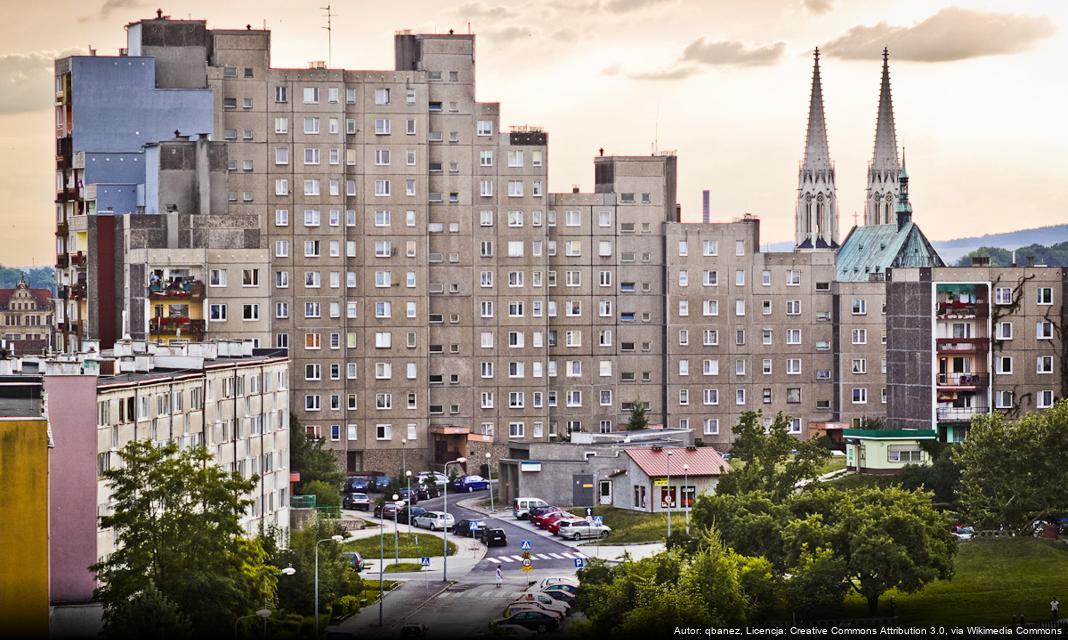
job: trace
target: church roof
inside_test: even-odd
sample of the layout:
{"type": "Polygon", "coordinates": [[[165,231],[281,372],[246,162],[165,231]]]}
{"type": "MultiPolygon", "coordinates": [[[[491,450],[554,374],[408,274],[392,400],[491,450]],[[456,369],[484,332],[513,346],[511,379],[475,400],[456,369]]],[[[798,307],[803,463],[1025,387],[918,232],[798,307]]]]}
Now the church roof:
{"type": "Polygon", "coordinates": [[[819,63],[819,52],[817,47],[814,54],[814,61],[807,129],[806,134],[806,144],[803,162],[803,168],[814,172],[819,170],[830,171],[831,166],[822,92],[822,87],[819,63]]]}
{"type": "Polygon", "coordinates": [[[888,62],[888,50],[884,48],[882,74],[881,80],[876,130],[871,170],[888,175],[896,175],[899,170],[899,165],[890,80],[888,62]]]}
{"type": "Polygon", "coordinates": [[[917,225],[910,221],[900,227],[896,224],[854,226],[836,254],[836,280],[847,282],[868,281],[871,273],[884,274],[889,267],[926,267],[945,266],[945,264],[917,225]]]}
{"type": "MultiPolygon", "coordinates": [[[[34,299],[38,310],[51,309],[53,293],[48,289],[42,288],[31,288],[27,287],[27,289],[34,299]]],[[[11,297],[19,287],[12,288],[0,289],[0,310],[7,310],[11,297]]]]}

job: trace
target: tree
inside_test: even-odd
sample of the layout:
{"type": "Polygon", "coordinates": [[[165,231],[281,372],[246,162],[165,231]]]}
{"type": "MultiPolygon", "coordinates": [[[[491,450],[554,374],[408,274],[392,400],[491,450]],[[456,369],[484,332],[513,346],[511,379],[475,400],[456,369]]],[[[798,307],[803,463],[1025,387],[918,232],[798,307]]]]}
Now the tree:
{"type": "Polygon", "coordinates": [[[640,430],[648,427],[648,420],[646,404],[639,399],[635,399],[632,404],[626,430],[640,430]]]}
{"type": "Polygon", "coordinates": [[[734,428],[736,439],[731,451],[733,458],[743,462],[721,478],[717,488],[717,493],[736,494],[765,490],[772,500],[781,500],[818,477],[820,464],[827,458],[828,452],[815,441],[801,441],[790,434],[790,418],[779,412],[766,428],[763,422],[761,412],[744,412],[734,428]]]}
{"type": "Polygon", "coordinates": [[[303,486],[301,490],[301,495],[314,495],[316,498],[316,507],[340,506],[340,495],[336,484],[332,484],[319,480],[314,480],[310,482],[302,482],[303,486]]]}
{"type": "Polygon", "coordinates": [[[90,567],[100,583],[94,595],[104,606],[104,630],[117,629],[131,616],[127,603],[154,584],[160,595],[186,614],[197,636],[229,633],[235,619],[257,609],[273,594],[275,575],[265,563],[266,555],[260,541],[246,539],[239,520],[251,503],[247,496],[256,483],[220,469],[204,447],[181,450],[173,442],[158,446],[146,441],[132,441],[118,453],[123,463],[103,473],[112,494],[113,512],[100,518],[100,527],[113,529],[117,548],[107,559],[90,567]]]}
{"type": "Polygon", "coordinates": [[[143,590],[124,602],[119,603],[113,611],[110,623],[103,634],[105,638],[123,639],[156,638],[164,640],[179,640],[193,637],[193,629],[188,617],[182,614],[176,605],[157,589],[150,579],[143,590]]]}
{"type": "MultiPolygon", "coordinates": [[[[335,487],[335,492],[345,480],[345,475],[340,467],[338,459],[334,453],[327,449],[323,448],[324,441],[320,439],[309,439],[302,429],[290,429],[290,467],[292,471],[299,472],[301,480],[296,490],[302,491],[305,484],[317,481],[324,482],[335,487]]],[[[291,416],[291,424],[298,424],[295,418],[291,416]]]]}
{"type": "Polygon", "coordinates": [[[1068,428],[1068,401],[1061,399],[1050,408],[1025,414],[1010,425],[999,413],[979,415],[973,421],[966,440],[955,448],[954,460],[960,467],[959,495],[961,511],[972,524],[993,527],[1001,525],[1020,526],[1034,518],[1058,515],[1068,510],[1068,428]]]}
{"type": "MultiPolygon", "coordinates": [[[[317,542],[344,533],[336,521],[315,516],[302,529],[291,533],[288,548],[282,548],[277,544],[278,536],[268,531],[263,537],[270,564],[276,567],[276,573],[289,566],[296,570],[293,575],[280,578],[278,582],[277,595],[279,609],[308,616],[314,616],[315,551],[317,542]]],[[[362,580],[344,554],[340,544],[329,542],[318,545],[319,561],[319,579],[320,613],[328,613],[332,605],[345,596],[359,595],[362,590],[362,580]]]]}
{"type": "Polygon", "coordinates": [[[960,480],[960,469],[954,457],[952,448],[946,447],[936,448],[937,452],[932,454],[932,463],[928,465],[907,465],[900,476],[900,485],[907,490],[925,489],[933,492],[936,502],[939,506],[952,507],[956,506],[958,499],[957,493],[960,480]]]}

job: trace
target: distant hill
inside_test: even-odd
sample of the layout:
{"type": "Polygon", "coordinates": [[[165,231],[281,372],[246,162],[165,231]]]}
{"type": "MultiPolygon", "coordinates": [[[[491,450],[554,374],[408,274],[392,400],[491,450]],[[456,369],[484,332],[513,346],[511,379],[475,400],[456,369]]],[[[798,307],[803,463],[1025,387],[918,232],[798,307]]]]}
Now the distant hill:
{"type": "MultiPolygon", "coordinates": [[[[947,264],[957,264],[966,256],[981,249],[988,250],[992,248],[1003,249],[1011,253],[1012,249],[1018,249],[1017,262],[1023,263],[1026,255],[1035,255],[1036,263],[1063,266],[1063,262],[1041,259],[1041,248],[1052,249],[1061,243],[1068,242],[1068,224],[1063,224],[1008,232],[937,241],[932,241],[933,246],[947,264]]],[[[763,250],[774,252],[792,251],[793,242],[766,243],[762,245],[763,250]]]]}
{"type": "Polygon", "coordinates": [[[1026,264],[1033,258],[1034,264],[1059,267],[1068,266],[1068,242],[1062,242],[1049,246],[1038,244],[1032,244],[1011,250],[998,247],[982,247],[961,257],[956,264],[960,266],[971,266],[973,257],[978,256],[989,257],[992,265],[1007,266],[1013,264],[1013,255],[1015,251],[1015,263],[1019,265],[1026,264]]]}
{"type": "Polygon", "coordinates": [[[50,267],[6,267],[0,266],[0,288],[11,288],[15,287],[20,279],[22,273],[26,274],[27,284],[32,288],[47,288],[55,292],[54,275],[54,268],[50,267]]]}

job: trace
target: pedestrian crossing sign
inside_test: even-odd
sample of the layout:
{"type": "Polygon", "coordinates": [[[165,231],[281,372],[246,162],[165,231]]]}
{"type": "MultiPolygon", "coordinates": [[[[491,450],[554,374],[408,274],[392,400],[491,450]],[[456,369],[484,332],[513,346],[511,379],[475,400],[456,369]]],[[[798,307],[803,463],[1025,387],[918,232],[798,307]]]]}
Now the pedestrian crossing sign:
{"type": "Polygon", "coordinates": [[[531,541],[529,540],[522,540],[521,543],[521,550],[531,550],[532,548],[531,541]]]}
{"type": "Polygon", "coordinates": [[[429,567],[430,565],[430,558],[425,556],[421,558],[421,566],[424,567],[429,567]]]}
{"type": "Polygon", "coordinates": [[[584,559],[582,558],[575,558],[574,561],[574,567],[580,569],[584,567],[584,559]]]}
{"type": "Polygon", "coordinates": [[[593,516],[593,525],[596,526],[603,526],[603,517],[601,516],[593,516]]]}

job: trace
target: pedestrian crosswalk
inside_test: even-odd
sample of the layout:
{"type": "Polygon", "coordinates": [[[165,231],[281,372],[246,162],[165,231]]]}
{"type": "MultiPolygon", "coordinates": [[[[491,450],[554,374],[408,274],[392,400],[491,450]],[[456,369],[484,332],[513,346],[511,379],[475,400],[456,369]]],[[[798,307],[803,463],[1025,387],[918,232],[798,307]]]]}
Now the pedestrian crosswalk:
{"type": "MultiPolygon", "coordinates": [[[[531,553],[530,555],[532,560],[565,560],[584,559],[589,557],[579,552],[563,552],[559,553],[531,553]]],[[[485,560],[494,564],[501,564],[506,565],[510,563],[521,563],[524,558],[520,555],[500,555],[502,556],[488,557],[485,560]]]]}
{"type": "Polygon", "coordinates": [[[472,598],[481,599],[490,598],[507,599],[509,602],[517,596],[515,590],[510,588],[497,588],[494,584],[466,589],[448,589],[438,594],[437,598],[449,599],[468,598],[472,598]]]}

